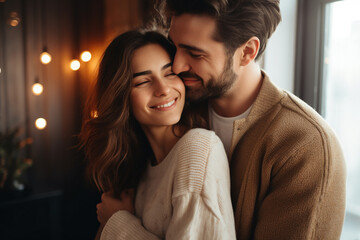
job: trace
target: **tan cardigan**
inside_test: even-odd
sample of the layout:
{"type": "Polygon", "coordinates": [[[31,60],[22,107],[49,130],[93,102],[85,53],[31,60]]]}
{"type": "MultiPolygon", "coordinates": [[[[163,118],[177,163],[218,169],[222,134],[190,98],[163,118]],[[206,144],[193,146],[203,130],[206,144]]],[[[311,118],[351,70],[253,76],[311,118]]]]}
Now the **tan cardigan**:
{"type": "Polygon", "coordinates": [[[287,239],[340,239],[345,210],[345,164],[341,148],[333,132],[320,115],[305,103],[295,96],[274,86],[264,72],[264,79],[260,92],[247,118],[235,121],[232,140],[230,169],[231,173],[232,198],[235,214],[235,221],[238,239],[287,239]]]}

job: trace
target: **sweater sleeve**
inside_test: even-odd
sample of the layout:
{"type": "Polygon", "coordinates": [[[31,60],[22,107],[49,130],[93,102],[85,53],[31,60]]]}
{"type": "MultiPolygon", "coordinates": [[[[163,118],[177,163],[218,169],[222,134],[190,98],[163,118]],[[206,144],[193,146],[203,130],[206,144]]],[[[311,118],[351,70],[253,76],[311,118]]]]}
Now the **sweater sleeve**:
{"type": "Polygon", "coordinates": [[[100,240],[126,240],[130,239],[137,240],[141,240],[145,239],[150,240],[158,240],[159,238],[155,235],[145,229],[142,225],[140,220],[135,216],[127,211],[122,211],[120,210],[114,214],[108,221],[105,226],[101,234],[100,240]]]}
{"type": "Polygon", "coordinates": [[[235,239],[235,231],[228,227],[222,216],[218,216],[214,213],[214,209],[210,208],[201,195],[193,193],[187,193],[189,194],[181,195],[173,200],[174,212],[166,234],[166,239],[204,239],[208,240],[217,239],[235,239]]]}
{"type": "Polygon", "coordinates": [[[196,136],[192,136],[191,141],[184,145],[185,148],[179,161],[179,167],[177,170],[177,176],[174,187],[173,200],[173,214],[166,233],[166,239],[236,239],[235,232],[235,227],[232,207],[230,193],[230,180],[228,163],[225,151],[220,139],[214,134],[208,139],[196,136]],[[194,154],[195,151],[198,155],[194,154]]]}
{"type": "MultiPolygon", "coordinates": [[[[200,130],[200,134],[190,135],[180,149],[177,161],[177,167],[173,184],[172,201],[172,213],[170,221],[165,234],[166,239],[235,239],[235,227],[232,207],[230,195],[230,182],[228,162],[224,148],[219,138],[213,132],[202,133],[200,130]]],[[[160,239],[149,231],[142,225],[141,220],[126,211],[118,211],[109,219],[104,228],[101,236],[101,240],[119,239],[160,239]]]]}

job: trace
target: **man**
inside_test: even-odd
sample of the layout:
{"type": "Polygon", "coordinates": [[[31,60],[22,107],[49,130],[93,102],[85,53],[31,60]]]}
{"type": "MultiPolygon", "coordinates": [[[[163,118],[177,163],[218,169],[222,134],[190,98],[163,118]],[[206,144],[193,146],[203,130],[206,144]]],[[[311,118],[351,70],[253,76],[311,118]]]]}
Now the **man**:
{"type": "Polygon", "coordinates": [[[238,239],[340,239],[345,209],[345,163],[340,146],[333,132],[325,122],[312,108],[295,96],[276,87],[256,62],[265,50],[267,40],[275,30],[281,18],[278,0],[199,0],[167,0],[165,8],[171,19],[169,38],[177,48],[172,70],[181,76],[187,88],[187,96],[193,101],[208,101],[208,118],[211,128],[220,136],[228,153],[231,173],[232,197],[238,239]]]}

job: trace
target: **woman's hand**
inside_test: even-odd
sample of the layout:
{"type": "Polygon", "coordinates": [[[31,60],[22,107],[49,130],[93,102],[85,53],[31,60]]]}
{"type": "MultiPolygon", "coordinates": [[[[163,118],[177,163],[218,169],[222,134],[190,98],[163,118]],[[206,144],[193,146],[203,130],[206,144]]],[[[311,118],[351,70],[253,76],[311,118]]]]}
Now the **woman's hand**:
{"type": "Polygon", "coordinates": [[[123,191],[122,192],[120,198],[120,199],[114,197],[112,192],[107,192],[102,194],[101,199],[101,203],[100,203],[96,205],[97,209],[97,218],[99,222],[103,225],[105,225],[109,218],[115,213],[120,210],[124,210],[128,211],[133,214],[134,214],[134,206],[133,202],[134,198],[134,190],[132,189],[128,189],[123,191]]]}

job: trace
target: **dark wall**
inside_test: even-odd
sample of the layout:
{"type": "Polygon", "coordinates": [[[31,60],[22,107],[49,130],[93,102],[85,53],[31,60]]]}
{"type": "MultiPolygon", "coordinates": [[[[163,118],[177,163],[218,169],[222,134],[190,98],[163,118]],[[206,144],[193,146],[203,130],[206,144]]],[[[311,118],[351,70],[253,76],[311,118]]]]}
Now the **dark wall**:
{"type": "Polygon", "coordinates": [[[79,57],[80,51],[85,50],[96,50],[96,46],[102,43],[105,36],[103,31],[104,21],[103,3],[99,1],[61,0],[44,1],[38,0],[12,0],[0,3],[1,11],[1,50],[0,55],[2,71],[0,77],[0,107],[0,130],[16,127],[22,128],[22,137],[31,137],[34,141],[26,150],[25,156],[32,158],[33,164],[27,174],[27,182],[33,194],[42,193],[55,190],[62,190],[64,194],[61,213],[63,234],[64,239],[91,239],[95,233],[97,226],[95,206],[99,198],[97,191],[84,179],[84,160],[81,151],[74,147],[77,143],[76,135],[79,131],[81,122],[81,106],[85,97],[84,84],[92,79],[82,80],[82,76],[89,76],[84,73],[92,71],[85,63],[78,72],[71,71],[68,66],[71,59],[79,57]],[[52,56],[52,61],[47,65],[40,64],[39,55],[45,45],[52,56]],[[31,87],[37,78],[44,87],[43,95],[37,96],[32,94],[31,87]],[[44,130],[35,129],[34,122],[39,117],[46,118],[48,125],[44,130]],[[21,22],[16,26],[9,26],[9,19],[15,11],[21,22]]]}
{"type": "Polygon", "coordinates": [[[95,79],[99,59],[103,51],[111,39],[118,34],[140,24],[140,15],[146,11],[139,1],[127,0],[109,0],[103,1],[89,0],[1,0],[0,8],[0,131],[19,126],[22,130],[22,137],[29,137],[33,138],[33,143],[25,149],[23,154],[33,159],[33,164],[27,174],[28,183],[33,193],[42,193],[55,190],[63,190],[62,219],[63,239],[92,239],[97,229],[98,225],[96,218],[96,204],[99,200],[99,194],[84,176],[85,161],[82,152],[76,147],[77,141],[76,135],[80,132],[82,107],[87,95],[87,88],[95,79]],[[88,63],[82,63],[80,70],[76,72],[69,69],[70,59],[79,58],[80,53],[85,50],[92,51],[93,59],[88,63]],[[44,45],[52,56],[52,61],[47,65],[40,64],[39,57],[44,45]],[[37,96],[32,94],[31,87],[37,78],[44,87],[43,95],[37,96]],[[36,129],[34,123],[39,116],[47,120],[47,127],[43,130],[36,129]],[[21,22],[16,27],[10,26],[8,21],[12,12],[16,12],[21,22]]]}

